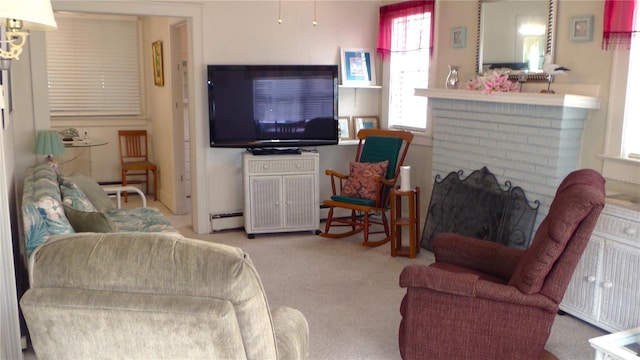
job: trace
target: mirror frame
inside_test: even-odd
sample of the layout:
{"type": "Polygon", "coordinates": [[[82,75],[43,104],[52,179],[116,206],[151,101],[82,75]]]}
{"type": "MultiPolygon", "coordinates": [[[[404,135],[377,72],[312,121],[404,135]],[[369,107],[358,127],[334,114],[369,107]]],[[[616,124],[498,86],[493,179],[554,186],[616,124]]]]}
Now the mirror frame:
{"type": "MultiPolygon", "coordinates": [[[[547,26],[546,37],[545,54],[551,54],[552,62],[554,58],[554,49],[555,31],[557,15],[557,0],[549,0],[548,3],[547,26]]],[[[481,74],[482,65],[480,63],[481,24],[482,14],[482,4],[490,0],[478,0],[477,5],[477,16],[476,51],[476,74],[481,74]]],[[[509,79],[513,81],[548,81],[547,75],[544,73],[537,73],[531,74],[527,73],[522,77],[518,74],[510,74],[509,79]]]]}

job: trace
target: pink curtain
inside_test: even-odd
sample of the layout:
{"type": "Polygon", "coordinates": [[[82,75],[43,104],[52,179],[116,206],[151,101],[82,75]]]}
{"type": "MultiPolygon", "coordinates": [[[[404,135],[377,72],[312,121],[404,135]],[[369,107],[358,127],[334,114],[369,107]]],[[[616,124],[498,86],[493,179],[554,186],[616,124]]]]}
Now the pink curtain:
{"type": "MultiPolygon", "coordinates": [[[[389,55],[392,50],[392,35],[396,40],[394,51],[409,51],[423,49],[428,47],[431,55],[433,48],[434,24],[434,10],[435,0],[422,0],[420,1],[408,1],[380,7],[379,31],[378,38],[377,52],[383,59],[389,55]],[[428,38],[423,38],[421,35],[417,41],[414,37],[403,34],[392,34],[393,24],[403,18],[406,22],[406,18],[413,15],[424,16],[421,20],[426,16],[431,16],[430,28],[428,33],[430,34],[428,38]],[[412,38],[414,40],[406,40],[412,38]]],[[[405,24],[404,29],[411,28],[405,24]]],[[[426,32],[420,31],[420,35],[426,32]]]]}
{"type": "Polygon", "coordinates": [[[621,48],[629,49],[631,44],[631,38],[634,33],[637,33],[640,29],[634,29],[634,9],[638,0],[605,0],[604,9],[603,31],[602,48],[606,50],[610,49],[621,48]]]}

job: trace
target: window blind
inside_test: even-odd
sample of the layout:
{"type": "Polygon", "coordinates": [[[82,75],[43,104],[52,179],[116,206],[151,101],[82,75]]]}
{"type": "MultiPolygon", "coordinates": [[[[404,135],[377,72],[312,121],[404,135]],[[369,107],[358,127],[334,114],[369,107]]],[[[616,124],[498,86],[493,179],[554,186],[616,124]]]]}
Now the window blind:
{"type": "Polygon", "coordinates": [[[141,114],[138,32],[137,18],[93,18],[57,17],[58,30],[46,33],[47,64],[50,116],[115,116],[124,115],[135,116],[141,114]]]}

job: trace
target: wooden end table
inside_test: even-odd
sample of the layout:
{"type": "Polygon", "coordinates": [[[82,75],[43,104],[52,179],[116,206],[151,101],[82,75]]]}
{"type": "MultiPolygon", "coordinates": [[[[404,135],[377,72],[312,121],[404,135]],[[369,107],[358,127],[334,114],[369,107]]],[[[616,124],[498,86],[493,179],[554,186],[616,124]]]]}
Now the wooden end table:
{"type": "Polygon", "coordinates": [[[398,187],[391,190],[390,198],[391,236],[391,256],[403,255],[413,259],[421,251],[418,242],[420,231],[419,227],[420,223],[419,198],[420,187],[416,187],[408,191],[401,191],[398,187]],[[402,246],[402,227],[407,226],[409,231],[409,242],[408,246],[402,246]],[[408,217],[402,217],[402,199],[406,197],[408,200],[408,217]]]}

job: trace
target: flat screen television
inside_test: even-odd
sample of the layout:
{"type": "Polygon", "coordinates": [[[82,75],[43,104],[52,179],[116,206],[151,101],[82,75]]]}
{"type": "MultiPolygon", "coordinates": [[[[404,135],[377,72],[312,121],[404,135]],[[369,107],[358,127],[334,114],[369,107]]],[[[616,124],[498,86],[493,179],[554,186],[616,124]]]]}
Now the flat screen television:
{"type": "Polygon", "coordinates": [[[254,149],[271,148],[293,149],[308,146],[332,145],[338,143],[338,65],[209,65],[207,69],[210,140],[210,147],[228,147],[254,149]]]}

